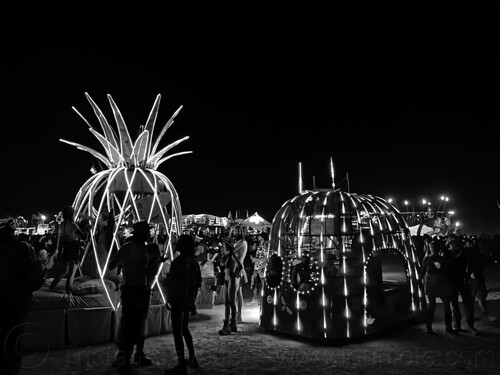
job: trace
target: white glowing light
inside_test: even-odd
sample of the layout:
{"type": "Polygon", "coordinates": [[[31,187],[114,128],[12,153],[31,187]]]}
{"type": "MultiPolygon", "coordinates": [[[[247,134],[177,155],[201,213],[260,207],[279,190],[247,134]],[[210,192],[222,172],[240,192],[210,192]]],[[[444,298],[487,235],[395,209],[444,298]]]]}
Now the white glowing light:
{"type": "Polygon", "coordinates": [[[299,163],[299,194],[302,194],[303,190],[302,175],[302,166],[300,162],[299,163]]]}
{"type": "Polygon", "coordinates": [[[332,183],[332,188],[335,189],[334,172],[333,161],[331,156],[330,158],[330,167],[332,183]]]}

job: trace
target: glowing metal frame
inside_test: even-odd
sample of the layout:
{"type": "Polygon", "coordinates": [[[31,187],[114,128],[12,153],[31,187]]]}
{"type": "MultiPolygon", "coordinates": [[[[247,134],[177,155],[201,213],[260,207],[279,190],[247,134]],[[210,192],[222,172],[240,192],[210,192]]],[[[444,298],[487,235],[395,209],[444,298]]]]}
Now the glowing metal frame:
{"type": "MultiPolygon", "coordinates": [[[[111,126],[101,110],[86,92],[87,99],[92,107],[104,134],[99,133],[82,114],[73,108],[89,127],[90,132],[97,138],[105,150],[105,154],[83,145],[62,139],[59,140],[89,153],[104,163],[108,169],[96,173],[83,184],[76,196],[72,205],[75,209],[75,215],[82,215],[91,221],[91,243],[101,281],[105,289],[107,297],[113,309],[116,310],[104,281],[111,254],[111,248],[120,246],[118,232],[125,219],[126,213],[132,213],[134,220],[145,220],[150,223],[154,213],[160,212],[161,220],[154,223],[155,230],[158,231],[162,225],[168,237],[165,252],[169,252],[173,258],[171,240],[173,234],[180,234],[182,226],[182,212],[178,194],[170,180],[156,169],[164,162],[173,157],[189,153],[192,151],[181,152],[165,156],[168,151],[190,137],[181,138],[156,152],[161,140],[182,108],[181,105],[166,123],[156,139],[152,137],[158,112],[161,95],[157,95],[145,125],[140,127],[140,133],[134,143],[131,138],[124,120],[117,106],[111,96],[107,95],[117,126],[118,133],[111,126]],[[115,224],[111,247],[107,251],[105,264],[101,265],[98,257],[96,237],[99,219],[104,211],[112,208],[115,215],[115,224]],[[146,197],[153,197],[149,212],[141,212],[136,201],[146,197]],[[116,188],[117,181],[125,182],[121,189],[116,188]],[[124,195],[122,199],[117,196],[116,192],[124,195]],[[167,194],[168,202],[163,201],[167,194]]],[[[166,299],[157,280],[162,268],[157,273],[152,287],[157,285],[164,303],[166,299]]]]}
{"type": "Polygon", "coordinates": [[[420,267],[410,235],[408,227],[397,208],[380,197],[369,195],[353,194],[332,189],[318,189],[304,192],[284,203],[276,214],[272,224],[268,253],[268,257],[276,253],[283,261],[281,284],[273,288],[264,283],[260,325],[267,329],[313,338],[332,340],[339,339],[349,339],[374,333],[375,328],[370,327],[368,309],[371,303],[367,294],[367,268],[372,256],[379,252],[389,252],[402,255],[406,274],[406,287],[410,295],[409,311],[403,319],[420,318],[426,313],[426,302],[422,282],[417,275],[420,267]],[[331,311],[327,311],[328,301],[333,297],[325,293],[324,263],[327,246],[328,239],[336,238],[341,245],[338,251],[342,278],[342,286],[343,304],[332,304],[331,311]],[[316,263],[317,273],[314,286],[306,291],[298,291],[291,283],[290,276],[293,259],[288,255],[295,252],[299,257],[302,251],[310,246],[315,237],[316,260],[311,257],[311,261],[316,263]],[[343,332],[338,331],[339,322],[335,322],[337,330],[328,324],[328,317],[335,308],[340,314],[339,308],[343,310],[344,324],[343,332]],[[348,260],[357,261],[362,272],[360,283],[352,284],[353,279],[348,280],[349,272],[348,260]],[[296,321],[293,325],[290,316],[281,313],[279,301],[284,299],[283,295],[289,300],[288,305],[295,308],[296,321]],[[301,324],[304,319],[321,321],[322,332],[310,332],[301,324]],[[354,290],[361,299],[361,310],[353,311],[351,297],[354,290]],[[353,237],[358,236],[359,246],[355,252],[350,248],[353,237]],[[300,307],[308,305],[310,309],[309,313],[300,307]],[[316,223],[314,235],[312,220],[316,223]]]}

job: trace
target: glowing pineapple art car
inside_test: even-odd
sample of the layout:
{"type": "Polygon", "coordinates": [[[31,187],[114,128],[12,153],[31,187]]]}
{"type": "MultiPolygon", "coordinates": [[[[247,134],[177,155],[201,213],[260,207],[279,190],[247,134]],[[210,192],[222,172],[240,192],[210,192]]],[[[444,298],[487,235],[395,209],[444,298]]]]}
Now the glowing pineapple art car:
{"type": "MultiPolygon", "coordinates": [[[[89,127],[90,132],[96,137],[104,149],[104,154],[84,145],[63,139],[61,141],[89,153],[105,165],[105,169],[94,173],[80,188],[72,204],[77,215],[88,218],[91,224],[91,251],[95,259],[100,278],[104,285],[104,279],[113,248],[119,248],[119,231],[125,226],[137,221],[144,220],[153,225],[155,235],[162,234],[166,240],[164,252],[172,252],[171,241],[172,235],[179,234],[182,227],[182,212],[178,194],[174,186],[166,176],[157,170],[160,165],[171,158],[192,152],[186,151],[166,155],[171,149],[190,137],[186,136],[159,149],[160,142],[182,108],[178,108],[164,126],[157,137],[153,137],[161,96],[158,94],[144,126],[140,126],[138,135],[135,140],[131,138],[123,117],[111,95],[107,95],[116,123],[116,131],[110,124],[101,110],[89,95],[85,93],[102,129],[102,134],[79,112],[73,108],[89,127]],[[111,213],[114,217],[114,221],[111,245],[103,251],[98,250],[96,235],[100,219],[111,213]]],[[[108,298],[112,307],[116,309],[111,299],[108,292],[108,298]]],[[[158,285],[158,274],[153,286],[158,285]]],[[[160,289],[164,301],[164,296],[160,289]]]]}

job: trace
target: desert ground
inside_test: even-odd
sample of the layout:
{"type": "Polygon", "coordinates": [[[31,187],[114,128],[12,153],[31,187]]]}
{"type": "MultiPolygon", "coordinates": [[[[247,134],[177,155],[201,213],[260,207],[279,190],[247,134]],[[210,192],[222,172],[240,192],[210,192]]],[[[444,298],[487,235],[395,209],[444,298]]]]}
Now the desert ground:
{"type": "MultiPolygon", "coordinates": [[[[200,310],[189,322],[201,369],[189,369],[189,374],[316,374],[441,374],[445,373],[462,374],[500,374],[500,323],[484,321],[476,304],[476,326],[480,332],[479,336],[465,330],[457,335],[445,333],[441,303],[437,308],[434,335],[427,334],[424,323],[411,323],[396,327],[364,341],[331,345],[269,332],[259,326],[260,307],[246,305],[250,300],[250,291],[246,289],[243,313],[243,324],[238,325],[238,332],[227,336],[219,336],[217,331],[221,328],[224,311],[222,305],[216,305],[211,309],[200,310]]],[[[42,374],[116,374],[116,370],[110,367],[116,353],[116,347],[114,343],[93,346],[31,352],[25,353],[21,375],[42,374]]],[[[147,338],[145,351],[154,362],[152,367],[132,367],[129,374],[162,374],[165,368],[175,365],[176,359],[172,333],[147,338]]],[[[487,273],[488,303],[491,315],[500,317],[500,266],[489,267],[487,273]]]]}

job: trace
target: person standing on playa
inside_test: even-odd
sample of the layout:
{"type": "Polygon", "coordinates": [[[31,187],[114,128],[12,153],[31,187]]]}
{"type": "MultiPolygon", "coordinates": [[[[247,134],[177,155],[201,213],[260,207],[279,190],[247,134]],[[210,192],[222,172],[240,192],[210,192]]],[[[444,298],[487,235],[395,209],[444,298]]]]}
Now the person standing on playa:
{"type": "Polygon", "coordinates": [[[229,249],[224,262],[225,270],[224,289],[225,311],[225,317],[223,326],[221,330],[219,330],[219,335],[228,335],[232,332],[237,332],[237,311],[236,302],[237,294],[240,284],[243,268],[244,270],[243,262],[247,252],[247,242],[243,235],[243,229],[240,225],[236,225],[233,229],[233,233],[232,234],[235,241],[234,248],[227,242],[224,246],[229,249]]]}
{"type": "MultiPolygon", "coordinates": [[[[123,274],[123,279],[120,289],[120,294],[122,310],[122,314],[120,320],[118,334],[118,354],[111,367],[126,370],[130,368],[130,358],[133,350],[134,344],[141,340],[142,330],[149,309],[151,290],[148,284],[148,259],[146,242],[150,234],[151,226],[145,221],[140,221],[133,224],[133,234],[132,239],[128,241],[122,246],[111,260],[108,269],[112,270],[120,266],[123,274]]],[[[146,358],[142,350],[135,353],[134,361],[140,365],[146,365],[150,364],[150,360],[146,358]]]]}
{"type": "Polygon", "coordinates": [[[478,247],[471,238],[465,238],[465,249],[469,260],[468,264],[467,273],[469,275],[471,291],[473,298],[476,299],[479,307],[482,312],[482,320],[488,323],[496,321],[496,317],[490,316],[487,301],[487,296],[488,292],[486,287],[485,272],[485,260],[478,247]]]}
{"type": "Polygon", "coordinates": [[[461,324],[462,316],[458,299],[459,295],[462,299],[466,317],[466,321],[471,332],[475,334],[479,333],[474,324],[475,320],[474,311],[474,298],[471,291],[470,284],[470,276],[467,272],[469,260],[464,249],[461,238],[456,236],[452,236],[447,240],[448,250],[446,253],[446,257],[450,264],[449,271],[449,279],[454,286],[456,291],[451,301],[452,303],[452,312],[455,324],[454,328],[457,333],[462,331],[461,324]]]}
{"type": "Polygon", "coordinates": [[[195,243],[193,237],[184,233],[178,238],[176,249],[180,254],[171,262],[170,270],[165,280],[165,285],[167,293],[167,308],[171,310],[172,332],[178,361],[177,365],[172,368],[165,370],[165,374],[188,374],[186,365],[195,368],[200,367],[195,354],[193,340],[188,324],[190,314],[196,311],[195,301],[198,291],[201,286],[201,272],[199,264],[195,257],[195,243]],[[184,350],[184,340],[189,353],[189,356],[186,362],[184,350]]]}
{"type": "Polygon", "coordinates": [[[447,333],[454,333],[452,326],[452,317],[450,296],[452,292],[452,287],[451,282],[447,280],[446,271],[447,264],[445,259],[441,254],[441,244],[438,240],[434,240],[429,243],[429,253],[423,258],[422,265],[419,276],[424,282],[425,292],[428,298],[429,303],[427,311],[426,324],[426,329],[429,334],[433,334],[434,332],[432,327],[434,319],[437,298],[440,298],[443,304],[445,327],[447,333]]]}

